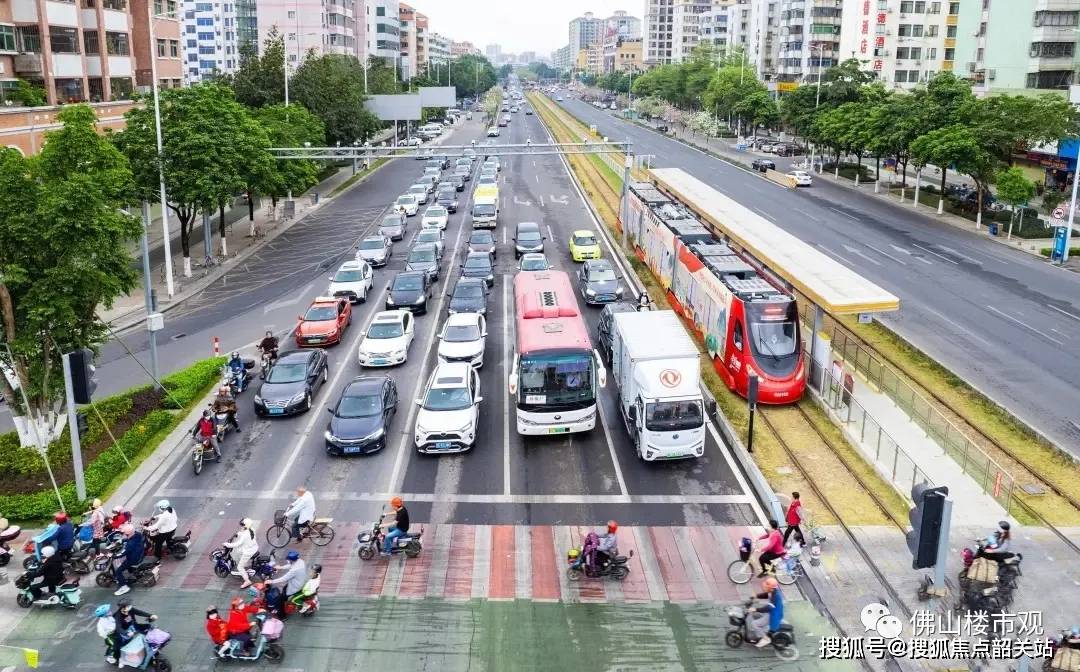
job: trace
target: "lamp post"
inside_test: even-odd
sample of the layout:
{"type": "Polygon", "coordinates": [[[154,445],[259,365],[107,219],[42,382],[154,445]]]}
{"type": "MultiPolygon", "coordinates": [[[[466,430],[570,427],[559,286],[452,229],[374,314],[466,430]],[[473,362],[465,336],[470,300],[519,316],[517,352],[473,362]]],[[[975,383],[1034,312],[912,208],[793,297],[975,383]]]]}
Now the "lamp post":
{"type": "Polygon", "coordinates": [[[1068,219],[1065,230],[1064,245],[1060,258],[1059,265],[1063,266],[1067,262],[1068,258],[1072,227],[1074,222],[1077,200],[1077,188],[1080,181],[1080,143],[1078,143],[1077,166],[1074,172],[1071,200],[1068,219]]]}
{"type": "MultiPolygon", "coordinates": [[[[152,90],[153,94],[156,142],[156,146],[159,170],[159,193],[163,233],[163,240],[166,288],[167,296],[172,299],[174,292],[174,287],[171,248],[171,241],[164,171],[163,148],[156,52],[156,40],[154,32],[154,22],[155,16],[152,3],[148,7],[149,48],[154,55],[151,59],[152,90]]],[[[144,282],[149,282],[149,278],[145,278],[144,282]]]]}
{"type": "MultiPolygon", "coordinates": [[[[812,53],[814,49],[817,49],[819,53],[817,63],[817,78],[815,104],[815,112],[820,105],[821,81],[822,76],[821,55],[822,45],[816,45],[810,44],[809,48],[812,53]]],[[[812,144],[809,167],[812,173],[814,167],[814,157],[816,146],[812,144]]],[[[839,159],[837,163],[839,164],[839,159]]]]}

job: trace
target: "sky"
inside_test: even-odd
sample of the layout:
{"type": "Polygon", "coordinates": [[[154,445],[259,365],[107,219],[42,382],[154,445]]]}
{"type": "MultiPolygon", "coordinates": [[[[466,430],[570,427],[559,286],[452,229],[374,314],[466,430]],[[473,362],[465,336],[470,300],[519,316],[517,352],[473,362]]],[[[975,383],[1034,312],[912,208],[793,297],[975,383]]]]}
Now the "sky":
{"type": "Polygon", "coordinates": [[[500,44],[504,52],[534,51],[543,56],[568,43],[568,25],[570,20],[590,10],[597,17],[606,17],[621,9],[638,18],[642,18],[646,0],[411,0],[408,4],[429,17],[430,30],[460,41],[469,41],[483,51],[490,44],[500,44]]]}

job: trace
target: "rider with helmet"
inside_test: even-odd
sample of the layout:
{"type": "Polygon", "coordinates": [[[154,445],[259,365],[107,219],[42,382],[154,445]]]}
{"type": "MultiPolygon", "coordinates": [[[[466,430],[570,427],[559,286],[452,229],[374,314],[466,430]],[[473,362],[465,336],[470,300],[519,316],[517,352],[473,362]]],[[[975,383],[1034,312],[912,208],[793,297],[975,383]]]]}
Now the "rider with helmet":
{"type": "Polygon", "coordinates": [[[227,548],[231,549],[231,557],[234,562],[234,568],[233,575],[242,577],[243,582],[240,588],[246,588],[251,585],[251,576],[248,570],[251,560],[258,552],[259,548],[255,533],[255,524],[251,519],[245,518],[240,521],[239,529],[231,539],[223,544],[227,548]]]}
{"type": "Polygon", "coordinates": [[[286,602],[301,593],[308,578],[306,566],[299,553],[295,550],[290,550],[286,556],[287,564],[279,565],[276,569],[287,569],[282,575],[266,582],[266,586],[283,585],[282,594],[278,607],[283,619],[287,613],[284,607],[286,602]]]}
{"type": "Polygon", "coordinates": [[[43,560],[39,568],[35,569],[35,582],[30,585],[29,589],[35,601],[41,598],[43,588],[48,588],[51,594],[55,594],[57,586],[62,585],[65,579],[63,562],[59,553],[51,546],[46,546],[41,549],[41,556],[43,560]]]}
{"type": "Polygon", "coordinates": [[[393,511],[383,514],[383,518],[393,517],[393,521],[384,521],[381,526],[385,531],[382,555],[390,556],[394,541],[407,533],[410,525],[409,515],[400,496],[394,496],[390,503],[393,511]]]}
{"type": "Polygon", "coordinates": [[[267,330],[264,337],[256,347],[265,354],[269,355],[269,362],[271,365],[276,361],[278,353],[279,343],[278,339],[275,337],[272,330],[267,330]]]}
{"type": "Polygon", "coordinates": [[[1013,553],[1009,552],[1009,548],[1011,540],[1011,524],[1007,521],[1000,521],[998,529],[987,539],[987,543],[978,550],[976,557],[988,558],[1000,564],[1005,560],[1014,557],[1013,553]]]}
{"type": "Polygon", "coordinates": [[[749,633],[752,640],[756,638],[756,647],[761,648],[771,644],[770,633],[775,632],[780,629],[784,614],[784,599],[777,580],[773,577],[766,577],[762,583],[763,592],[754,596],[756,600],[764,601],[753,608],[749,615],[749,633]]]}
{"type": "Polygon", "coordinates": [[[214,413],[227,413],[227,423],[233,426],[237,432],[241,431],[236,419],[237,406],[234,398],[233,398],[227,385],[222,385],[219,389],[217,395],[212,403],[212,409],[214,413]]]}
{"type": "Polygon", "coordinates": [[[120,596],[130,591],[126,570],[133,568],[143,561],[145,553],[145,539],[143,535],[135,530],[133,525],[126,523],[120,529],[124,539],[121,563],[114,570],[114,576],[119,587],[114,594],[120,596]]]}
{"type": "MultiPolygon", "coordinates": [[[[151,623],[157,620],[157,616],[133,607],[131,601],[127,599],[120,599],[116,611],[112,613],[115,628],[112,638],[112,650],[110,658],[106,660],[114,665],[120,657],[121,649],[138,633],[144,634],[152,628],[151,623]],[[147,618],[147,623],[139,623],[137,617],[147,618]]],[[[94,613],[100,617],[101,607],[94,613]]]]}
{"type": "Polygon", "coordinates": [[[147,527],[146,532],[151,538],[153,546],[153,555],[161,560],[162,555],[162,549],[174,536],[178,526],[178,516],[167,499],[162,499],[156,503],[157,511],[147,527]]]}
{"type": "Polygon", "coordinates": [[[56,546],[60,556],[65,557],[70,553],[74,545],[75,539],[75,529],[66,512],[61,511],[56,513],[54,517],[54,521],[58,526],[55,537],[56,546]]]}
{"type": "Polygon", "coordinates": [[[618,523],[614,520],[609,520],[607,524],[607,532],[599,536],[599,544],[596,549],[596,566],[602,568],[609,564],[614,557],[618,555],[617,540],[617,535],[618,523]]]}

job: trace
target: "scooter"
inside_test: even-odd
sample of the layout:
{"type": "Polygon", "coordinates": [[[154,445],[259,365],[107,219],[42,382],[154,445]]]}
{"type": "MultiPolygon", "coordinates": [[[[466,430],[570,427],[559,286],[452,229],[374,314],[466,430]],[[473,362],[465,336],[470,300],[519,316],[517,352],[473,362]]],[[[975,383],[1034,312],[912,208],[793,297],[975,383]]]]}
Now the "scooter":
{"type": "Polygon", "coordinates": [[[221,453],[220,448],[215,446],[213,438],[204,438],[198,437],[193,439],[192,450],[192,464],[194,473],[198,475],[201,471],[206,460],[221,461],[221,453]]]}
{"type": "Polygon", "coordinates": [[[264,380],[270,369],[277,360],[277,350],[268,350],[261,353],[261,359],[259,377],[264,380]]]}
{"type": "Polygon", "coordinates": [[[154,670],[158,672],[171,672],[173,665],[161,654],[161,650],[166,646],[171,639],[171,635],[167,632],[153,626],[145,635],[140,633],[134,635],[131,640],[121,650],[121,657],[117,664],[119,668],[130,667],[140,670],[154,670]]]}
{"type": "Polygon", "coordinates": [[[20,590],[16,597],[17,605],[23,608],[29,608],[34,605],[46,607],[59,605],[69,609],[76,609],[81,601],[81,592],[78,578],[71,582],[56,586],[56,593],[43,592],[41,597],[36,599],[30,589],[33,581],[39,575],[34,571],[28,571],[15,580],[15,587],[20,590]]]}
{"type": "MultiPolygon", "coordinates": [[[[262,580],[273,578],[275,571],[275,552],[271,551],[268,557],[258,552],[254,555],[246,569],[250,577],[262,580]]],[[[214,574],[220,578],[226,578],[236,569],[236,565],[231,555],[231,548],[221,547],[209,553],[210,560],[214,562],[214,574]]]]}
{"type": "MultiPolygon", "coordinates": [[[[93,559],[92,550],[89,545],[84,546],[77,542],[62,560],[65,572],[69,571],[78,574],[87,574],[91,572],[93,559]]],[[[22,565],[25,570],[30,571],[36,570],[41,565],[40,547],[35,553],[24,558],[22,565]]]]}
{"type": "Polygon", "coordinates": [[[284,626],[281,620],[268,614],[264,609],[256,614],[255,618],[260,628],[260,632],[253,648],[246,652],[240,642],[230,639],[229,646],[223,653],[218,646],[213,646],[214,656],[223,661],[232,660],[255,661],[265,657],[268,662],[277,663],[284,658],[284,650],[280,642],[284,626]]]}
{"type": "MultiPolygon", "coordinates": [[[[189,529],[186,534],[181,536],[175,536],[167,541],[162,548],[162,559],[166,556],[170,556],[177,560],[181,560],[185,558],[189,549],[189,543],[191,536],[191,532],[189,529]]],[[[153,549],[153,537],[149,534],[145,532],[145,528],[152,521],[148,520],[143,522],[145,542],[145,554],[150,555],[153,549]]]]}
{"type": "Polygon", "coordinates": [[[568,566],[567,571],[567,578],[572,581],[578,581],[584,576],[590,578],[600,578],[608,576],[616,580],[621,581],[627,578],[630,572],[628,565],[629,558],[633,557],[632,549],[628,556],[617,555],[601,566],[592,567],[585,561],[585,557],[580,548],[571,548],[567,555],[568,566]]]}
{"type": "MultiPolygon", "coordinates": [[[[363,560],[371,560],[382,550],[385,534],[381,528],[381,520],[374,523],[370,532],[364,532],[358,535],[357,539],[360,545],[358,552],[359,558],[363,560]]],[[[391,555],[403,553],[410,558],[417,557],[422,550],[422,540],[423,528],[418,532],[411,532],[396,538],[391,548],[391,555]]]]}
{"type": "Polygon", "coordinates": [[[0,518],[0,567],[6,566],[11,561],[11,548],[8,542],[14,541],[20,534],[21,530],[20,526],[14,525],[9,525],[7,518],[0,518]]]}
{"type": "MultiPolygon", "coordinates": [[[[732,627],[725,633],[725,643],[732,648],[738,648],[745,642],[753,641],[749,631],[749,610],[754,600],[750,600],[739,606],[732,606],[727,609],[729,623],[732,627]]],[[[776,655],[783,660],[794,660],[798,658],[799,652],[796,646],[793,626],[787,623],[782,623],[779,630],[770,634],[771,645],[776,655]]]]}
{"type": "Polygon", "coordinates": [[[228,432],[232,431],[232,426],[229,420],[229,414],[226,412],[218,412],[214,414],[215,433],[219,446],[224,439],[228,432]]]}
{"type": "Polygon", "coordinates": [[[222,369],[223,377],[222,385],[228,385],[234,397],[237,396],[247,389],[252,380],[252,375],[248,372],[255,367],[255,360],[246,358],[242,360],[243,362],[243,369],[238,372],[234,371],[227,365],[222,369]]]}
{"type": "MultiPolygon", "coordinates": [[[[160,561],[152,557],[144,560],[134,567],[125,570],[131,577],[133,585],[149,587],[156,585],[160,571],[160,561]]],[[[113,564],[122,558],[122,547],[120,548],[110,548],[110,562],[106,569],[98,573],[95,578],[96,585],[103,588],[111,588],[117,585],[113,569],[113,564]]]]}

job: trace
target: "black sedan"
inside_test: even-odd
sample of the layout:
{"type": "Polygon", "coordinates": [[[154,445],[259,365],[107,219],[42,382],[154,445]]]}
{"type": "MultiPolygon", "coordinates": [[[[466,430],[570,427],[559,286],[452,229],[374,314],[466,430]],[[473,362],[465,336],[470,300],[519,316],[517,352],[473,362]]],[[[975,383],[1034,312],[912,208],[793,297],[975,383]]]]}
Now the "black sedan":
{"type": "Polygon", "coordinates": [[[254,397],[254,411],[259,417],[292,415],[310,410],[314,393],[327,381],[328,375],[327,355],[323,349],[311,349],[291,352],[281,355],[269,372],[261,387],[254,397]]]}
{"type": "Polygon", "coordinates": [[[455,286],[448,305],[448,310],[450,314],[474,312],[482,315],[486,315],[487,299],[489,291],[485,280],[478,278],[461,277],[455,286]]]}
{"type": "Polygon", "coordinates": [[[390,285],[385,304],[386,310],[404,309],[416,313],[426,313],[429,299],[431,295],[431,284],[426,273],[421,271],[406,271],[397,273],[390,285]]]}
{"type": "Polygon", "coordinates": [[[394,381],[388,376],[367,376],[356,378],[345,387],[337,403],[327,410],[332,416],[324,433],[325,446],[328,453],[334,455],[369,454],[385,448],[388,431],[397,409],[398,394],[394,381]]]}
{"type": "Polygon", "coordinates": [[[479,278],[486,282],[488,287],[494,286],[494,271],[492,259],[488,252],[472,252],[467,255],[465,261],[461,266],[461,273],[463,278],[479,278]]]}
{"type": "Polygon", "coordinates": [[[436,204],[445,208],[450,213],[456,213],[458,208],[458,200],[453,189],[444,189],[438,193],[436,200],[436,204]]]}

